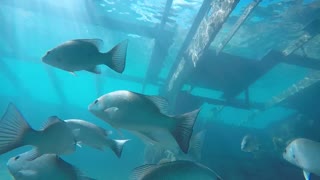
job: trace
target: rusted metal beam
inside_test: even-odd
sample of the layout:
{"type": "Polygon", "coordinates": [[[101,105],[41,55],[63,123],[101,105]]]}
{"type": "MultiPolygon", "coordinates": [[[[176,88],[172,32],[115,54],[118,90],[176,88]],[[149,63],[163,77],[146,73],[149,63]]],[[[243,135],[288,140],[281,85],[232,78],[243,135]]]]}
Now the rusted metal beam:
{"type": "MultiPolygon", "coordinates": [[[[170,101],[175,101],[175,96],[181,88],[189,74],[195,69],[198,62],[201,58],[203,54],[208,48],[215,37],[221,28],[223,24],[229,15],[235,7],[240,0],[227,0],[229,1],[222,0],[218,0],[213,2],[210,6],[211,8],[205,12],[206,16],[202,19],[191,41],[186,50],[183,54],[181,58],[178,59],[178,65],[173,67],[175,70],[175,72],[169,75],[167,83],[165,89],[165,96],[170,96],[170,101]]],[[[174,102],[169,104],[175,104],[174,102]]]]}
{"type": "Polygon", "coordinates": [[[240,16],[238,20],[234,25],[231,30],[228,34],[226,38],[220,43],[219,44],[216,50],[216,54],[218,55],[228,43],[232,38],[234,35],[245,21],[258,4],[262,1],[260,0],[255,0],[251,3],[250,3],[244,11],[242,15],[240,16]]]}
{"type": "Polygon", "coordinates": [[[320,34],[320,19],[315,19],[304,28],[304,32],[296,41],[291,44],[285,49],[282,52],[283,55],[286,56],[287,56],[294,53],[297,49],[302,48],[303,50],[303,46],[308,42],[315,36],[319,34],[320,34]]]}
{"type": "Polygon", "coordinates": [[[305,89],[320,81],[320,71],[312,70],[310,74],[306,76],[305,77],[305,78],[292,85],[292,86],[287,89],[280,94],[276,96],[273,97],[271,101],[267,102],[265,105],[265,109],[267,109],[282,103],[283,102],[287,99],[305,89]]]}
{"type": "Polygon", "coordinates": [[[159,73],[161,72],[165,59],[168,53],[168,51],[173,42],[173,31],[171,34],[165,33],[165,27],[168,20],[168,17],[172,6],[173,0],[167,0],[166,4],[161,21],[158,27],[157,35],[155,37],[155,42],[151,57],[149,63],[148,69],[145,77],[145,81],[143,87],[143,92],[147,84],[153,81],[157,81],[159,73]]]}

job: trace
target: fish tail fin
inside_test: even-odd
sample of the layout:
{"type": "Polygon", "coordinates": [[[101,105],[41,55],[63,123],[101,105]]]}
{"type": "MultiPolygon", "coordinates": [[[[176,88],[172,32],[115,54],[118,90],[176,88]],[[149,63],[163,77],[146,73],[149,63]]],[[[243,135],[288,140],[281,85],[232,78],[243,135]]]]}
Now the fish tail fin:
{"type": "Polygon", "coordinates": [[[33,131],[34,131],[25,120],[23,116],[13,103],[9,103],[9,104],[5,112],[0,121],[0,154],[2,154],[27,144],[25,141],[26,136],[33,131]]]}
{"type": "Polygon", "coordinates": [[[174,117],[175,121],[176,119],[176,124],[175,128],[171,130],[171,132],[173,136],[176,140],[179,146],[184,153],[187,153],[189,148],[190,140],[191,137],[193,132],[193,127],[197,118],[199,111],[200,113],[200,108],[196,110],[180,115],[174,117]]]}
{"type": "Polygon", "coordinates": [[[128,141],[129,141],[129,139],[125,140],[118,140],[108,139],[107,144],[108,142],[108,144],[112,150],[117,156],[119,158],[120,158],[122,153],[124,144],[128,141]]]}
{"type": "Polygon", "coordinates": [[[106,63],[103,63],[115,71],[119,73],[121,73],[124,71],[126,62],[126,58],[128,41],[129,40],[125,40],[123,41],[112,48],[109,52],[105,53],[104,54],[105,59],[104,62],[106,63]]]}

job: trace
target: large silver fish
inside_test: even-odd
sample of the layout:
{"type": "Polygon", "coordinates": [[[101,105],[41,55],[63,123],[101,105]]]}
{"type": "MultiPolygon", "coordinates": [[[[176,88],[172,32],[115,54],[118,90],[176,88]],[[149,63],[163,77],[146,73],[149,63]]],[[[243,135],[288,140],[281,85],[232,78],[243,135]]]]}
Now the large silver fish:
{"type": "Polygon", "coordinates": [[[306,180],[310,180],[310,173],[317,174],[315,175],[320,175],[320,143],[318,142],[307,139],[302,138],[298,138],[298,139],[293,140],[286,148],[283,154],[283,158],[292,164],[296,166],[301,168],[303,171],[304,176],[306,180]]]}
{"type": "Polygon", "coordinates": [[[177,161],[169,162],[158,164],[149,164],[138,167],[134,169],[132,174],[130,178],[132,180],[198,180],[196,179],[203,180],[219,180],[223,179],[212,170],[205,166],[201,164],[190,161],[186,161],[182,160],[183,161],[177,161]]]}
{"type": "Polygon", "coordinates": [[[76,148],[76,141],[74,137],[74,132],[70,129],[66,123],[55,116],[50,117],[42,129],[38,131],[31,128],[30,126],[25,120],[23,116],[15,106],[14,104],[10,103],[7,108],[5,113],[0,121],[0,154],[2,154],[25,145],[30,145],[34,146],[32,160],[44,154],[50,153],[59,154],[57,155],[65,154],[69,154],[74,152],[76,148]]]}
{"type": "Polygon", "coordinates": [[[163,145],[167,147],[177,145],[185,154],[188,151],[190,138],[192,134],[195,121],[200,110],[199,109],[182,115],[174,116],[170,116],[166,114],[167,108],[167,102],[162,98],[158,96],[149,96],[125,90],[119,90],[101,96],[88,106],[89,111],[95,115],[108,123],[115,128],[122,128],[134,132],[149,142],[163,145]]]}
{"type": "Polygon", "coordinates": [[[111,148],[114,153],[115,153],[120,159],[124,144],[129,140],[115,140],[108,137],[109,133],[111,132],[108,132],[104,129],[92,123],[83,120],[77,119],[67,119],[69,120],[64,120],[68,125],[75,132],[75,138],[77,142],[77,144],[84,144],[100,150],[104,150],[105,146],[111,148]]]}
{"type": "Polygon", "coordinates": [[[29,160],[33,155],[31,151],[26,152],[14,157],[10,158],[7,163],[7,167],[9,171],[15,180],[94,180],[85,176],[76,168],[72,165],[62,159],[58,156],[54,154],[45,154],[33,160],[29,160]]]}
{"type": "Polygon", "coordinates": [[[85,70],[94,73],[99,74],[101,73],[97,66],[103,64],[109,67],[115,71],[119,73],[123,72],[125,68],[127,45],[128,41],[126,40],[120,43],[114,47],[108,52],[104,53],[98,52],[104,42],[100,39],[74,39],[66,42],[49,51],[42,57],[42,61],[45,63],[60,69],[73,73],[76,71],[85,70]]]}

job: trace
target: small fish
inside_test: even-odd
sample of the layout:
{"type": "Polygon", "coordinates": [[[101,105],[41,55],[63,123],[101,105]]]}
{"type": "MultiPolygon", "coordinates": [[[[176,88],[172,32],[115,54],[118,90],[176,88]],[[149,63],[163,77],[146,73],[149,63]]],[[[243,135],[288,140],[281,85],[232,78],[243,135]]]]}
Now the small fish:
{"type": "Polygon", "coordinates": [[[185,161],[183,160],[181,161],[166,162],[159,164],[148,164],[140,166],[134,169],[132,174],[130,177],[131,180],[181,180],[197,180],[195,179],[204,180],[221,180],[223,179],[212,170],[205,166],[201,164],[190,161],[185,161]]]}
{"type": "Polygon", "coordinates": [[[74,39],[66,42],[47,52],[42,58],[43,62],[52,66],[75,74],[75,71],[85,70],[97,74],[101,73],[97,66],[103,64],[107,66],[120,74],[124,71],[125,67],[127,48],[128,41],[126,40],[120,43],[114,47],[108,52],[104,53],[98,52],[104,42],[100,39],[74,39]]]}
{"type": "Polygon", "coordinates": [[[167,115],[167,101],[161,97],[157,96],[149,96],[125,90],[121,90],[119,91],[115,91],[101,96],[88,106],[88,110],[97,117],[105,121],[115,128],[122,128],[133,132],[152,144],[156,143],[166,146],[164,147],[175,146],[180,147],[184,154],[188,152],[190,138],[192,134],[195,121],[200,110],[199,109],[182,115],[172,116],[167,115]]]}
{"type": "Polygon", "coordinates": [[[244,152],[255,152],[259,150],[260,145],[259,145],[256,137],[251,135],[247,135],[243,137],[241,144],[241,150],[244,152]]]}
{"type": "Polygon", "coordinates": [[[310,180],[310,173],[316,174],[316,175],[320,176],[320,143],[318,142],[307,139],[302,138],[298,138],[289,143],[289,144],[286,148],[283,154],[283,158],[292,164],[296,166],[301,168],[303,171],[304,176],[306,180],[310,180]]]}
{"type": "Polygon", "coordinates": [[[50,117],[41,130],[33,130],[30,126],[25,120],[23,116],[19,111],[13,103],[9,103],[5,113],[0,121],[0,154],[2,154],[25,145],[31,145],[35,147],[32,151],[33,155],[30,160],[34,159],[44,154],[51,153],[60,155],[63,154],[69,154],[74,152],[76,148],[76,142],[74,136],[74,132],[68,127],[66,123],[55,116],[50,117]]]}
{"type": "Polygon", "coordinates": [[[124,144],[129,140],[117,140],[111,139],[107,136],[111,133],[109,132],[108,132],[104,129],[92,123],[83,120],[77,119],[67,119],[69,120],[64,120],[72,130],[77,131],[79,132],[75,133],[75,137],[76,141],[80,144],[84,144],[100,150],[102,150],[106,147],[110,147],[115,154],[116,154],[120,159],[124,144]]]}
{"type": "Polygon", "coordinates": [[[29,160],[34,154],[30,151],[23,153],[14,157],[10,158],[7,163],[7,167],[9,171],[15,180],[94,180],[91,178],[85,177],[79,170],[72,165],[62,159],[58,156],[54,154],[45,154],[33,160],[29,160]]]}

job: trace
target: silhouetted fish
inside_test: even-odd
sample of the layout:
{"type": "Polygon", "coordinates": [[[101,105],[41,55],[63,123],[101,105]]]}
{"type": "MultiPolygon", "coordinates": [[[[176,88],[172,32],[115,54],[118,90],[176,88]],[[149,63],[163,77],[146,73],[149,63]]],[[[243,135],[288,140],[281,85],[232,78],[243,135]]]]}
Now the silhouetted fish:
{"type": "Polygon", "coordinates": [[[45,154],[41,156],[36,159],[30,161],[29,159],[33,156],[31,151],[20,154],[20,155],[10,158],[7,163],[7,167],[12,176],[17,180],[94,180],[91,178],[85,177],[79,170],[72,165],[62,159],[54,154],[45,154]]]}
{"type": "Polygon", "coordinates": [[[120,74],[124,71],[126,59],[127,45],[128,41],[126,40],[113,47],[109,52],[105,53],[100,53],[99,50],[103,43],[102,39],[74,39],[66,42],[51,50],[46,53],[42,60],[45,63],[55,67],[73,73],[76,71],[84,70],[98,74],[101,73],[97,66],[103,64],[109,67],[120,74]]]}

